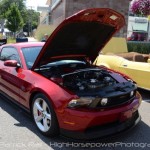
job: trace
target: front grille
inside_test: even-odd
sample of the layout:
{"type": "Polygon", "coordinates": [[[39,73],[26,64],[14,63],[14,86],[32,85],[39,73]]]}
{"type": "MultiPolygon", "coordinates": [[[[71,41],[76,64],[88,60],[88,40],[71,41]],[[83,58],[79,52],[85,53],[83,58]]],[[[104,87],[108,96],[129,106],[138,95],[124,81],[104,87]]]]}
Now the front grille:
{"type": "Polygon", "coordinates": [[[122,104],[127,102],[133,97],[130,97],[130,94],[124,94],[126,95],[112,97],[110,98],[108,98],[108,106],[113,106],[122,104]]]}
{"type": "Polygon", "coordinates": [[[109,130],[110,131],[113,127],[114,131],[118,131],[114,129],[114,128],[118,129],[121,124],[125,124],[123,125],[124,129],[134,125],[136,120],[139,118],[139,114],[138,111],[135,111],[132,115],[132,117],[124,122],[120,122],[119,120],[116,121],[111,123],[105,124],[99,126],[95,126],[89,127],[85,130],[85,133],[93,132],[97,131],[95,132],[101,131],[101,133],[105,132],[103,133],[106,134],[106,130],[109,130]]]}
{"type": "Polygon", "coordinates": [[[130,93],[122,95],[112,97],[108,98],[108,103],[104,106],[101,105],[101,102],[98,103],[97,107],[105,108],[112,107],[124,104],[130,102],[132,102],[135,96],[135,93],[137,92],[134,92],[133,96],[130,96],[130,93]]]}

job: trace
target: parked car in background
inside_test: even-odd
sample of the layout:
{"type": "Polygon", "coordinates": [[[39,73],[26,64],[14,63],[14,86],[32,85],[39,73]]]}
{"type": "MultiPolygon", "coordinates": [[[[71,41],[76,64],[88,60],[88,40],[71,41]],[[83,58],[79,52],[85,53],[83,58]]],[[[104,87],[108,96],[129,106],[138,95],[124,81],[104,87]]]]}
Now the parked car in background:
{"type": "Polygon", "coordinates": [[[130,37],[127,38],[127,41],[146,41],[147,39],[148,34],[143,32],[135,31],[134,30],[130,37]]]}
{"type": "Polygon", "coordinates": [[[98,55],[99,51],[107,42],[125,23],[123,16],[117,12],[113,10],[105,8],[94,8],[81,11],[63,21],[56,29],[45,43],[43,42],[34,42],[11,44],[3,45],[0,50],[0,89],[2,94],[11,100],[12,100],[31,113],[36,126],[42,134],[53,137],[60,134],[60,133],[66,136],[81,139],[88,139],[106,136],[126,130],[136,125],[140,120],[138,109],[141,102],[141,95],[138,93],[136,85],[126,76],[106,68],[96,66],[91,63],[98,55]]]}
{"type": "Polygon", "coordinates": [[[150,58],[148,54],[142,54],[135,52],[129,52],[131,53],[109,54],[104,54],[106,55],[101,54],[98,56],[95,62],[97,66],[104,66],[108,68],[110,68],[116,71],[118,71],[124,74],[125,74],[131,78],[137,83],[138,87],[148,90],[150,90],[150,84],[149,80],[150,70],[150,58]]]}

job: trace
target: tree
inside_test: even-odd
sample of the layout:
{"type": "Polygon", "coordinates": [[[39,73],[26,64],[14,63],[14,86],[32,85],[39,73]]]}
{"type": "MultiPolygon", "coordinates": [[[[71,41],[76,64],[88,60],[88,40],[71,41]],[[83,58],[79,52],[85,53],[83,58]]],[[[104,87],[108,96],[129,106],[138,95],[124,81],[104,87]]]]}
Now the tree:
{"type": "Polygon", "coordinates": [[[150,0],[134,0],[131,6],[131,10],[135,15],[146,16],[150,14],[150,0]]]}
{"type": "MultiPolygon", "coordinates": [[[[11,14],[9,19],[8,14],[10,14],[10,9],[11,9],[10,7],[15,4],[15,5],[20,13],[19,16],[20,16],[19,18],[23,17],[22,18],[21,21],[21,25],[23,21],[25,23],[23,29],[24,32],[28,32],[28,36],[30,31],[31,33],[32,31],[30,30],[37,28],[38,24],[39,13],[31,9],[27,9],[25,5],[26,0],[0,0],[0,21],[1,21],[3,25],[4,23],[4,19],[5,21],[6,19],[7,23],[6,27],[8,27],[13,29],[14,27],[13,19],[11,20],[13,21],[10,21],[12,17],[13,18],[14,18],[16,17],[12,15],[11,14]],[[10,22],[12,23],[10,24],[9,22],[10,22]],[[12,26],[12,27],[9,26],[13,25],[12,26]],[[8,21],[7,20],[8,18],[8,21]]],[[[22,25],[20,26],[19,23],[15,23],[15,25],[16,31],[14,32],[18,31],[17,26],[19,26],[19,29],[22,25]]]]}
{"type": "Polygon", "coordinates": [[[5,15],[7,20],[6,23],[6,27],[11,31],[16,33],[16,31],[18,31],[22,28],[24,24],[23,19],[21,15],[17,5],[14,3],[12,3],[9,9],[6,13],[5,15]]]}
{"type": "Polygon", "coordinates": [[[25,2],[27,0],[1,0],[0,3],[0,17],[3,19],[5,19],[5,15],[6,13],[9,9],[12,4],[15,3],[21,13],[21,14],[24,18],[26,9],[25,2]]]}
{"type": "Polygon", "coordinates": [[[23,27],[24,32],[31,32],[31,27],[33,29],[37,28],[38,24],[38,21],[40,13],[35,11],[36,10],[31,9],[27,9],[26,12],[26,17],[24,21],[25,22],[24,29],[23,27]]]}

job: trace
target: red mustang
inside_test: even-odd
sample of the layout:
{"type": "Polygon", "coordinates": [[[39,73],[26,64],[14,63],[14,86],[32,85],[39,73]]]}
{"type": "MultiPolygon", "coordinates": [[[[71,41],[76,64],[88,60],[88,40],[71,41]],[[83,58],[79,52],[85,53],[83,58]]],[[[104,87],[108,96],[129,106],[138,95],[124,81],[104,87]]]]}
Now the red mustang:
{"type": "Polygon", "coordinates": [[[105,45],[115,32],[119,30],[124,24],[124,17],[118,13],[110,9],[105,8],[101,9],[92,9],[84,10],[64,20],[56,29],[45,44],[41,42],[29,43],[7,44],[2,46],[0,52],[0,90],[3,95],[17,103],[32,114],[35,124],[42,134],[49,136],[55,136],[61,133],[66,136],[83,139],[97,138],[119,132],[129,128],[137,124],[140,120],[140,116],[138,110],[141,101],[141,97],[137,90],[136,85],[129,78],[114,71],[92,65],[92,63],[98,54],[100,49],[105,45]]]}

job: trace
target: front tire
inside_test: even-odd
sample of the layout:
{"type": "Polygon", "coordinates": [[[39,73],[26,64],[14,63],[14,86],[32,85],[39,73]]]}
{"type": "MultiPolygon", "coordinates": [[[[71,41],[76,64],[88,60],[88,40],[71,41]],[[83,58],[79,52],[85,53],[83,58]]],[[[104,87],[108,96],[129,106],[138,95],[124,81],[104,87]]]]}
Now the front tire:
{"type": "Polygon", "coordinates": [[[33,119],[38,129],[43,135],[53,137],[58,135],[59,133],[59,127],[56,115],[52,106],[50,102],[46,96],[40,93],[36,95],[35,95],[33,99],[32,104],[31,110],[33,119]]]}

